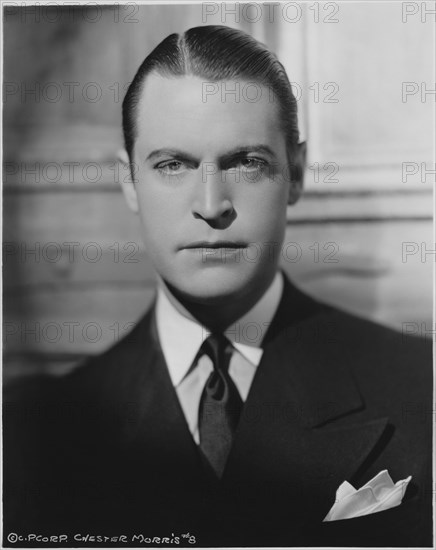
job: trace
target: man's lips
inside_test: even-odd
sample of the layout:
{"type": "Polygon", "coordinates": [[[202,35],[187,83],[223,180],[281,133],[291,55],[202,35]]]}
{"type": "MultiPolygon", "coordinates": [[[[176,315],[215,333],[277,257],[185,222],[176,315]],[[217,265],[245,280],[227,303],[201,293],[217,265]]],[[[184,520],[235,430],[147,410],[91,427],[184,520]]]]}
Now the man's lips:
{"type": "Polygon", "coordinates": [[[201,249],[240,249],[247,248],[247,244],[239,241],[212,241],[214,242],[206,241],[196,241],[191,243],[190,243],[181,247],[180,250],[187,249],[194,249],[192,250],[201,249]]]}

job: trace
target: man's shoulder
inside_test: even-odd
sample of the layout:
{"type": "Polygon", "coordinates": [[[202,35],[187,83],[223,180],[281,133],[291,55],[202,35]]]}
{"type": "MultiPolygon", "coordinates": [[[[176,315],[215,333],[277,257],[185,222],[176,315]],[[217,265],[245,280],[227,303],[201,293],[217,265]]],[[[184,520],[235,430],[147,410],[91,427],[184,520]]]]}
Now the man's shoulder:
{"type": "Polygon", "coordinates": [[[325,355],[326,361],[334,361],[342,363],[352,374],[368,407],[374,406],[391,414],[392,405],[398,408],[400,402],[402,407],[412,406],[424,409],[431,407],[432,399],[433,377],[432,342],[428,339],[409,335],[371,320],[365,319],[335,307],[322,305],[316,324],[325,327],[324,337],[320,339],[320,348],[325,355]]]}
{"type": "Polygon", "coordinates": [[[141,370],[146,368],[152,355],[158,348],[156,330],[154,320],[154,311],[153,307],[146,311],[134,325],[129,332],[102,352],[98,354],[89,356],[75,369],[60,382],[66,387],[88,386],[91,388],[101,386],[102,377],[106,383],[133,374],[134,367],[140,365],[141,370]]]}
{"type": "Polygon", "coordinates": [[[333,334],[344,347],[352,347],[356,349],[363,349],[368,353],[380,354],[385,353],[403,357],[410,354],[421,354],[427,358],[431,358],[432,344],[430,339],[412,335],[408,331],[405,323],[395,328],[383,324],[375,320],[368,319],[345,311],[337,307],[323,304],[321,314],[330,327],[333,334]]]}
{"type": "Polygon", "coordinates": [[[421,364],[424,370],[431,371],[432,357],[432,342],[428,339],[410,335],[402,330],[393,328],[383,325],[376,321],[365,319],[334,307],[329,306],[325,313],[334,337],[343,350],[353,355],[355,364],[359,367],[363,359],[367,365],[369,360],[379,361],[384,364],[395,366],[397,373],[402,365],[408,365],[410,369],[416,371],[421,364]]]}
{"type": "Polygon", "coordinates": [[[28,410],[33,405],[35,410],[48,407],[51,402],[75,402],[78,398],[85,399],[92,399],[105,384],[124,376],[129,373],[129,366],[142,361],[142,365],[146,365],[142,359],[155,346],[155,339],[153,335],[152,310],[148,309],[129,332],[102,352],[85,358],[68,373],[61,376],[51,375],[38,375],[26,377],[8,384],[4,388],[4,407],[10,412],[10,416],[18,416],[14,412],[24,404],[28,410]]]}
{"type": "Polygon", "coordinates": [[[433,373],[432,364],[432,342],[428,339],[409,335],[408,331],[396,330],[374,321],[363,318],[309,296],[291,284],[285,291],[281,313],[281,329],[290,345],[300,345],[308,349],[317,349],[316,355],[327,367],[334,362],[339,363],[352,372],[360,386],[367,391],[378,393],[385,390],[389,396],[393,393],[406,395],[421,394],[431,395],[433,373]],[[293,304],[298,304],[301,313],[296,318],[293,310],[293,304]]]}
{"type": "Polygon", "coordinates": [[[286,279],[285,289],[279,314],[286,318],[285,322],[281,321],[282,326],[287,327],[295,325],[303,332],[303,327],[310,327],[313,333],[337,343],[345,348],[364,349],[368,353],[380,353],[384,351],[401,355],[407,352],[422,354],[427,357],[431,357],[432,344],[430,339],[411,335],[410,329],[416,326],[416,323],[404,322],[395,329],[384,325],[379,322],[348,312],[336,306],[328,304],[317,298],[310,296],[286,279]]]}

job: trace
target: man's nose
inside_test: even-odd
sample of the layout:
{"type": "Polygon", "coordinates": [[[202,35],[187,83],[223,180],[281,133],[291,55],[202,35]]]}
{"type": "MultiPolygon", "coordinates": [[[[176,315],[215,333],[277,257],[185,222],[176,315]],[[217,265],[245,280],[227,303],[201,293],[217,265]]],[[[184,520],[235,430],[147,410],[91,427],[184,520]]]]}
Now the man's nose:
{"type": "Polygon", "coordinates": [[[204,163],[199,171],[199,176],[195,190],[195,194],[192,206],[192,211],[194,218],[203,219],[211,225],[224,228],[232,222],[235,214],[230,191],[227,184],[221,175],[221,171],[217,169],[215,165],[204,163]]]}

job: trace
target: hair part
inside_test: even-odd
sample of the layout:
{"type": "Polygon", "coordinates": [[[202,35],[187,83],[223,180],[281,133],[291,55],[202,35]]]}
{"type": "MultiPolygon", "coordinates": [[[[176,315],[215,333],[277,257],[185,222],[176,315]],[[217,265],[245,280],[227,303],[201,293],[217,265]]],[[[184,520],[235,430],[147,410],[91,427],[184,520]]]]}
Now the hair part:
{"type": "Polygon", "coordinates": [[[279,121],[287,141],[288,156],[292,156],[298,145],[299,137],[297,111],[297,103],[292,91],[291,85],[284,68],[275,55],[262,44],[246,33],[229,27],[213,25],[191,28],[181,35],[172,33],[160,43],[146,58],[141,65],[128,89],[122,105],[123,125],[125,148],[132,164],[135,142],[137,135],[137,111],[147,75],[153,73],[166,77],[198,76],[211,82],[230,80],[244,80],[253,81],[269,88],[278,101],[279,121]]]}

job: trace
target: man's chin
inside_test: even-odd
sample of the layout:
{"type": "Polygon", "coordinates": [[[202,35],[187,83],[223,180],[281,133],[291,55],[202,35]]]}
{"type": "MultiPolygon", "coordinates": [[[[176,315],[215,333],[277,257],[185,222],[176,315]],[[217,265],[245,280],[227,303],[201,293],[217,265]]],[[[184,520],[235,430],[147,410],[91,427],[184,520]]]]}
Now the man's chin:
{"type": "Polygon", "coordinates": [[[195,286],[188,285],[178,286],[177,288],[169,286],[170,290],[175,296],[199,305],[222,306],[233,301],[241,296],[242,289],[239,287],[235,287],[230,285],[226,286],[221,284],[213,288],[209,287],[195,286]]]}
{"type": "Polygon", "coordinates": [[[167,280],[165,281],[170,291],[177,297],[198,304],[214,306],[222,306],[235,300],[241,300],[245,295],[250,293],[250,289],[254,281],[248,276],[236,273],[227,273],[220,269],[218,273],[214,274],[209,271],[205,273],[197,273],[191,277],[187,277],[182,280],[167,280]]]}

